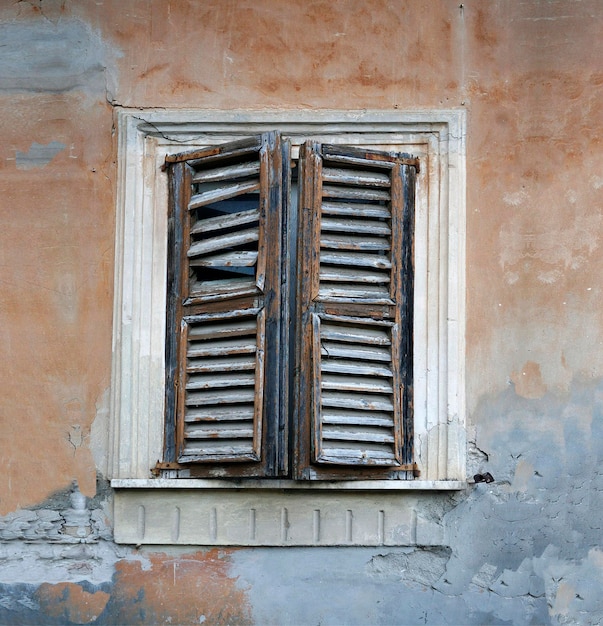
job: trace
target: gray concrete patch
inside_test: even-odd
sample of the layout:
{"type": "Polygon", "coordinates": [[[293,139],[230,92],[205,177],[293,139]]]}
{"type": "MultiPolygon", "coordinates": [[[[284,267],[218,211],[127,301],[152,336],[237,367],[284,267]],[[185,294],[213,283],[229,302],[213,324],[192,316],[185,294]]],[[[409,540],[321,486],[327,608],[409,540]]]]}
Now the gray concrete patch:
{"type": "Polygon", "coordinates": [[[34,141],[27,152],[16,151],[16,165],[17,169],[25,170],[44,167],[59,153],[65,149],[66,145],[57,141],[53,141],[47,144],[41,144],[34,141]]]}
{"type": "Polygon", "coordinates": [[[64,19],[55,24],[46,20],[31,22],[8,22],[0,24],[0,93],[21,92],[48,93],[59,93],[87,89],[112,91],[106,84],[107,58],[114,56],[114,52],[109,53],[100,36],[84,23],[75,19],[64,19]]]}

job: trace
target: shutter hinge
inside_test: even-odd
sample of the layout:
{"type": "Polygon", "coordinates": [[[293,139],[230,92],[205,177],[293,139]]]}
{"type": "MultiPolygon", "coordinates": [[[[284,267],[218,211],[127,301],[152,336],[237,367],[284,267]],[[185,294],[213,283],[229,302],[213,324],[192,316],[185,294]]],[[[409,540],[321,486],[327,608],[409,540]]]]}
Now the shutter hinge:
{"type": "Polygon", "coordinates": [[[398,159],[401,164],[411,166],[415,168],[417,174],[421,173],[420,172],[420,161],[418,157],[402,157],[398,159]]]}
{"type": "Polygon", "coordinates": [[[156,465],[152,468],[151,468],[150,472],[156,477],[160,477],[162,471],[169,470],[177,470],[182,468],[178,463],[174,462],[163,462],[157,461],[156,465]]]}

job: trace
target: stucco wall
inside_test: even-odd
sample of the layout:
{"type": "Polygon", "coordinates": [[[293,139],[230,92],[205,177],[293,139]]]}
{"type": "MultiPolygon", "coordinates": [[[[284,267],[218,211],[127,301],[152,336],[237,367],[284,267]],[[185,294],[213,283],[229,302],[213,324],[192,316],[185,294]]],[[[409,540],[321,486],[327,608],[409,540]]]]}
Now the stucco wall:
{"type": "Polygon", "coordinates": [[[0,509],[0,623],[100,623],[448,624],[599,623],[603,620],[603,548],[601,541],[603,426],[603,309],[601,301],[603,173],[601,169],[603,118],[603,5],[597,0],[401,0],[285,2],[278,0],[0,1],[0,210],[0,346],[2,483],[0,509]],[[467,386],[470,470],[491,471],[497,482],[433,497],[426,512],[443,531],[441,548],[360,549],[136,550],[111,543],[111,494],[102,473],[107,453],[108,393],[110,378],[116,167],[115,107],[170,107],[224,109],[431,109],[464,107],[467,111],[467,386]],[[90,529],[87,544],[63,531],[73,505],[68,496],[74,479],[86,497],[90,529]]]}

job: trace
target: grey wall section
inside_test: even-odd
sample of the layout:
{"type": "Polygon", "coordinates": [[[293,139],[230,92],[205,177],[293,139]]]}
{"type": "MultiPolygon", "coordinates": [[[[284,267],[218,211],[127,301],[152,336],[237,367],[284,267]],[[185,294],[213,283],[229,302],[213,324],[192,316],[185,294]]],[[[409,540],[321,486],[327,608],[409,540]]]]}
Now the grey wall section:
{"type": "Polygon", "coordinates": [[[527,595],[503,596],[477,582],[456,593],[447,593],[439,583],[449,558],[447,550],[401,549],[385,552],[363,549],[332,549],[328,550],[290,550],[286,554],[270,551],[237,554],[235,570],[243,584],[254,581],[251,593],[254,621],[258,624],[312,624],[335,625],[398,624],[402,625],[429,624],[544,624],[549,622],[546,599],[542,593],[535,597],[527,595]]]}
{"type": "Polygon", "coordinates": [[[105,58],[105,48],[100,37],[96,34],[82,21],[71,19],[64,19],[54,23],[49,20],[33,22],[0,23],[0,93],[9,92],[58,93],[90,88],[93,83],[98,82],[102,83],[107,62],[105,58]]]}
{"type": "Polygon", "coordinates": [[[601,519],[603,502],[601,462],[603,458],[603,383],[585,382],[573,384],[569,397],[561,398],[548,394],[540,400],[517,397],[512,386],[500,396],[483,400],[476,411],[477,445],[482,451],[481,469],[493,473],[496,483],[475,485],[465,493],[450,498],[440,519],[447,542],[441,549],[359,550],[311,550],[244,552],[236,554],[234,571],[250,589],[256,623],[321,624],[549,624],[599,624],[603,622],[601,519]]]}

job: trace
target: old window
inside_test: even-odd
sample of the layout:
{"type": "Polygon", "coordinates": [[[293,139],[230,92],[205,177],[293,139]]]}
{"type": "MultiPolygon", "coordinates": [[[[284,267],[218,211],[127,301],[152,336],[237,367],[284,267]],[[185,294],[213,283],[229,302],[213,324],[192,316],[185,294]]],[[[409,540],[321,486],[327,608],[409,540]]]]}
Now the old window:
{"type": "MultiPolygon", "coordinates": [[[[118,152],[113,359],[109,421],[110,453],[103,466],[114,488],[114,538],[123,543],[222,545],[404,545],[442,541],[438,530],[421,511],[422,491],[464,488],[465,472],[464,341],[465,111],[236,111],[116,109],[118,152]],[[280,225],[261,233],[259,189],[221,200],[221,215],[201,217],[190,257],[181,245],[179,259],[193,266],[180,313],[187,327],[181,341],[193,345],[193,395],[207,393],[202,351],[220,350],[224,335],[237,334],[235,345],[249,344],[263,330],[266,349],[251,355],[214,355],[214,363],[229,359],[239,370],[240,414],[253,415],[232,425],[241,446],[230,451],[250,458],[194,460],[197,422],[177,419],[166,429],[166,384],[180,344],[172,343],[172,355],[166,360],[167,326],[177,323],[170,310],[166,268],[174,268],[169,234],[175,225],[167,218],[170,201],[166,156],[199,151],[198,159],[242,141],[251,152],[249,160],[233,158],[228,167],[244,164],[251,179],[258,167],[273,172],[268,188],[269,207],[280,201],[280,225]],[[350,155],[374,152],[415,154],[421,163],[415,181],[414,229],[399,230],[400,238],[414,232],[414,289],[404,280],[406,302],[398,312],[385,288],[391,259],[375,250],[336,248],[342,237],[361,244],[380,242],[386,222],[379,193],[396,187],[393,164],[343,164],[337,151],[350,155]],[[395,387],[403,403],[410,399],[407,377],[412,363],[412,423],[402,418],[397,432],[387,432],[388,425],[410,412],[389,391],[388,350],[378,343],[393,341],[402,353],[412,305],[412,351],[395,387]],[[368,207],[366,214],[341,215],[340,197],[321,200],[320,212],[314,207],[320,187],[349,191],[340,171],[362,172],[350,178],[351,187],[374,193],[374,199],[345,199],[368,207]],[[344,402],[369,377],[376,398],[391,397],[394,401],[366,413],[377,421],[349,426],[361,410],[344,402]],[[383,440],[366,448],[402,465],[368,465],[356,446],[360,438],[376,437],[383,440]],[[347,359],[343,373],[335,349],[358,355],[362,337],[384,359],[347,359]],[[264,411],[244,400],[262,367],[264,411]],[[307,367],[296,374],[324,385],[305,384],[301,400],[292,360],[307,367]],[[272,150],[273,165],[268,166],[271,129],[281,131],[281,151],[272,150]],[[227,245],[229,232],[240,238],[236,256],[227,245]],[[271,313],[275,287],[281,304],[277,318],[271,313]],[[371,301],[350,301],[357,286],[371,301]],[[272,452],[262,458],[264,438],[273,439],[272,452]],[[314,221],[294,221],[307,213],[319,216],[314,221]],[[267,288],[280,263],[280,281],[267,288]],[[399,468],[417,465],[417,477],[399,468]],[[297,249],[308,252],[298,267],[297,249]],[[220,297],[212,297],[212,288],[220,285],[220,297]],[[389,480],[398,472],[409,480],[389,480]],[[382,186],[384,174],[390,177],[390,187],[382,186]],[[304,283],[305,270],[313,277],[304,283]]],[[[221,168],[189,165],[186,158],[174,167],[191,176],[190,191],[180,184],[181,199],[199,194],[201,184],[219,194],[236,180],[191,181],[199,172],[221,168]]],[[[225,434],[226,419],[212,427],[207,419],[204,435],[225,434]]],[[[215,383],[223,375],[216,370],[208,377],[215,383]]],[[[185,219],[198,213],[186,206],[185,219]]],[[[413,166],[402,163],[412,177],[413,166]]]]}
{"type": "Polygon", "coordinates": [[[167,157],[170,187],[168,287],[166,437],[168,462],[158,468],[186,468],[185,476],[292,476],[296,478],[405,478],[412,475],[412,327],[414,180],[420,161],[407,155],[306,141],[291,169],[290,145],[276,131],[252,138],[167,157]],[[299,191],[299,207],[293,206],[291,189],[299,191]]]}

